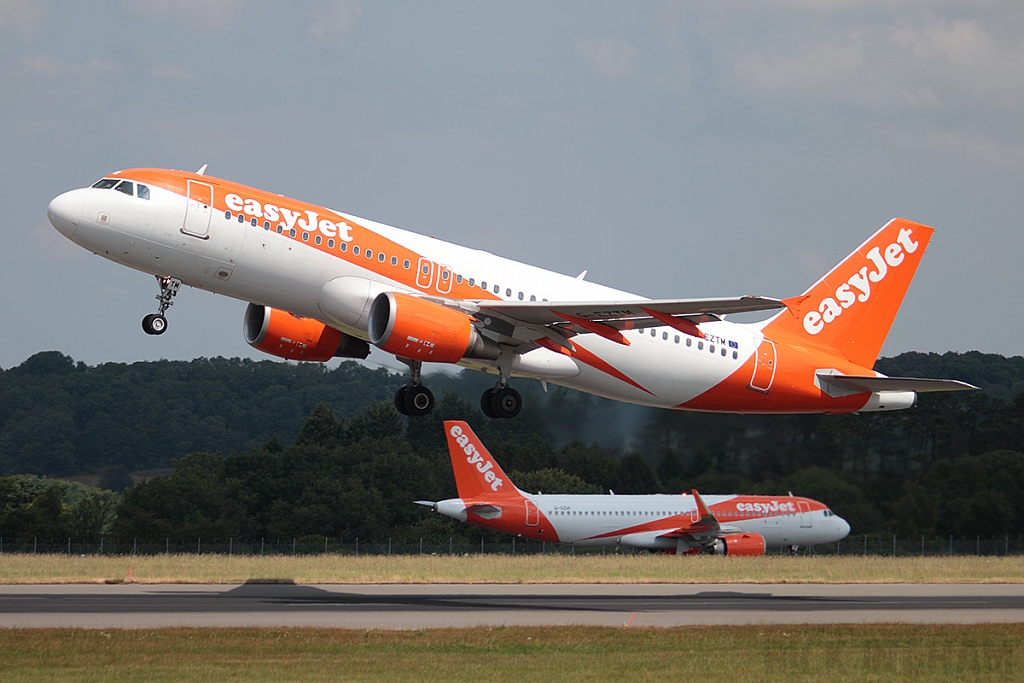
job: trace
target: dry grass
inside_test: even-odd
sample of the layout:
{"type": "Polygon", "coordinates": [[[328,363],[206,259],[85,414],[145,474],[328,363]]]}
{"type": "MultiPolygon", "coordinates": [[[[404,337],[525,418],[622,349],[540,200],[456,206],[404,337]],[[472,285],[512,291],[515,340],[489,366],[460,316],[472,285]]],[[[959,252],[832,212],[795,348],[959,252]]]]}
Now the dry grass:
{"type": "Polygon", "coordinates": [[[780,680],[791,681],[1015,681],[1024,678],[1024,624],[1006,625],[889,625],[698,627],[659,630],[577,627],[438,630],[403,632],[300,629],[182,629],[122,631],[70,630],[0,630],[0,669],[3,680],[12,683],[46,681],[414,681],[563,682],[700,680],[704,683],[780,680]]]}
{"type": "Polygon", "coordinates": [[[128,580],[130,566],[136,583],[213,583],[236,584],[255,579],[287,579],[299,583],[348,584],[397,583],[759,583],[1024,583],[1024,557],[818,557],[811,556],[717,557],[711,556],[681,557],[658,555],[538,555],[513,557],[506,555],[434,556],[227,556],[219,555],[87,556],[0,554],[0,584],[65,583],[98,583],[128,580]]]}

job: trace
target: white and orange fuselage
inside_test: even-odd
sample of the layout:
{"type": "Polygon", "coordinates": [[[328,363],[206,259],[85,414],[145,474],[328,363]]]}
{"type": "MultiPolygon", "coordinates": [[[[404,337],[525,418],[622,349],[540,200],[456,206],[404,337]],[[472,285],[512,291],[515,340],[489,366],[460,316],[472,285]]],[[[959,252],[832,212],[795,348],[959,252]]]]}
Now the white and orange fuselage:
{"type": "Polygon", "coordinates": [[[802,296],[793,299],[770,321],[740,325],[722,320],[714,300],[696,312],[678,302],[650,302],[642,297],[221,179],[193,173],[155,169],[133,169],[112,174],[95,186],[65,193],[52,201],[48,216],[60,232],[84,248],[131,268],[252,303],[246,315],[246,338],[257,348],[286,358],[322,361],[339,354],[345,340],[368,340],[396,356],[414,361],[452,363],[509,376],[527,376],[630,403],[669,408],[756,413],[846,412],[912,406],[916,395],[902,386],[861,388],[824,382],[826,376],[874,377],[871,368],[933,229],[896,218],[802,296]]]}
{"type": "Polygon", "coordinates": [[[588,546],[619,546],[684,554],[697,553],[760,555],[769,547],[797,547],[836,542],[849,535],[850,525],[821,502],[799,496],[701,495],[694,491],[678,495],[556,495],[526,492],[518,489],[465,421],[445,421],[446,438],[459,497],[436,502],[418,501],[438,513],[468,523],[543,542],[588,546]]]}

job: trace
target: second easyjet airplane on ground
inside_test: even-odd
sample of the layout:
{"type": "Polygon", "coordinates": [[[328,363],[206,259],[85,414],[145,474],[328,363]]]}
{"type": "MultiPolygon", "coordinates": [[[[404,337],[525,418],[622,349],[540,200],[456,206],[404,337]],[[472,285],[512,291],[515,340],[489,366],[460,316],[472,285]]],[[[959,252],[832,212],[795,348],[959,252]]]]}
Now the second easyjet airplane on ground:
{"type": "Polygon", "coordinates": [[[849,535],[850,525],[818,501],[792,496],[699,495],[695,489],[688,495],[557,495],[523,492],[512,483],[470,427],[463,421],[444,421],[444,425],[459,497],[440,501],[416,501],[441,514],[465,522],[540,541],[586,546],[620,546],[681,554],[707,553],[737,555],[763,555],[767,547],[787,547],[794,553],[798,547],[839,541],[849,535]]]}
{"type": "Polygon", "coordinates": [[[674,409],[752,413],[835,413],[900,409],[913,406],[918,392],[974,388],[956,381],[882,377],[871,369],[932,234],[932,228],[901,219],[891,220],[801,296],[783,300],[752,296],[725,298],[652,300],[527,265],[203,174],[159,169],[124,170],[55,198],[48,207],[49,221],[70,240],[108,259],[157,276],[159,309],[142,320],[145,332],[160,335],[168,326],[164,315],[182,283],[249,302],[242,325],[246,341],[261,351],[292,360],[325,361],[335,357],[366,358],[370,342],[411,366],[411,380],[394,398],[399,411],[413,416],[429,413],[435,400],[421,381],[422,362],[452,363],[497,374],[500,379],[480,399],[485,415],[507,419],[521,411],[521,396],[508,383],[510,376],[525,376],[630,403],[674,409]],[[726,314],[780,309],[770,320],[746,325],[724,321],[726,314]]]}

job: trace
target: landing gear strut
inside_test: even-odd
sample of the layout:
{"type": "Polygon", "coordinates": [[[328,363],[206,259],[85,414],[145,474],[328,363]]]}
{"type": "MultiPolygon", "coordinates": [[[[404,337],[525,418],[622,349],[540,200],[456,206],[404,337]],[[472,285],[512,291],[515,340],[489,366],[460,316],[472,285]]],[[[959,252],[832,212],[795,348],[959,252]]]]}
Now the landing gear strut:
{"type": "Polygon", "coordinates": [[[150,335],[161,335],[167,330],[167,321],[165,315],[166,310],[173,304],[172,299],[178,292],[182,283],[180,279],[163,276],[156,276],[160,289],[160,293],[156,298],[159,303],[158,313],[146,315],[142,321],[143,330],[150,335]]]}
{"type": "Polygon", "coordinates": [[[411,368],[411,378],[409,384],[400,388],[395,395],[395,406],[399,413],[409,416],[416,417],[426,416],[432,410],[435,400],[431,391],[421,383],[421,370],[422,362],[408,359],[398,358],[411,368]]]}

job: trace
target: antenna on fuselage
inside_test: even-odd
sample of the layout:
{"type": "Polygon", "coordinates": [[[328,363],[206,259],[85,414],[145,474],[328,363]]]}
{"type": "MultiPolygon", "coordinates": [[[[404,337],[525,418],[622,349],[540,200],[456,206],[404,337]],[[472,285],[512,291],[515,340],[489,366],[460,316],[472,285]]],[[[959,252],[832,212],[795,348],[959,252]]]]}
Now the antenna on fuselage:
{"type": "Polygon", "coordinates": [[[196,175],[203,176],[207,168],[208,164],[203,164],[200,169],[196,172],[196,175]]]}

